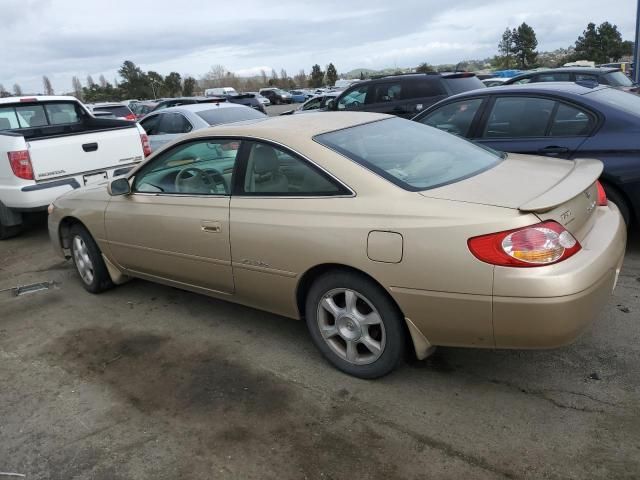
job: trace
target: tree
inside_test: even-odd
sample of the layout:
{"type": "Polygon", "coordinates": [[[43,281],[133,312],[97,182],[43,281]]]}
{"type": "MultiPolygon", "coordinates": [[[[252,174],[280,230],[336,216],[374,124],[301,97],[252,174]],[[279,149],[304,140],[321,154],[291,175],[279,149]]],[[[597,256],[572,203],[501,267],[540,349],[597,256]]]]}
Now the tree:
{"type": "Polygon", "coordinates": [[[87,78],[87,86],[90,88],[95,85],[95,83],[91,75],[88,75],[87,78]]]}
{"type": "Polygon", "coordinates": [[[311,74],[310,85],[311,87],[315,88],[322,87],[324,78],[324,73],[318,64],[314,64],[312,68],[311,74]]]}
{"type": "Polygon", "coordinates": [[[99,77],[99,84],[101,88],[105,88],[107,87],[107,83],[106,79],[102,73],[99,77]]]}
{"type": "Polygon", "coordinates": [[[160,97],[165,96],[166,89],[164,82],[164,77],[157,72],[153,71],[148,71],[145,76],[147,85],[150,89],[154,99],[160,97]]]}
{"type": "MultiPolygon", "coordinates": [[[[125,98],[148,98],[152,90],[145,73],[131,61],[127,60],[123,64],[118,71],[119,75],[123,80],[119,86],[125,98]]],[[[104,88],[101,84],[101,88],[104,88]]]]}
{"type": "Polygon", "coordinates": [[[182,94],[185,96],[190,96],[194,95],[194,92],[197,85],[196,79],[190,76],[188,76],[183,80],[182,89],[182,94]]]}
{"type": "Polygon", "coordinates": [[[181,93],[181,89],[182,79],[179,73],[175,72],[170,72],[164,79],[164,85],[167,92],[170,97],[174,97],[177,96],[181,93]]]}
{"type": "Polygon", "coordinates": [[[54,95],[54,91],[50,80],[46,75],[42,77],[43,83],[43,90],[45,95],[54,95]]]}
{"type": "Polygon", "coordinates": [[[633,44],[631,41],[624,42],[620,33],[616,25],[613,25],[608,22],[604,22],[597,27],[594,23],[589,23],[583,33],[578,39],[575,44],[575,56],[576,60],[580,59],[593,61],[598,64],[618,60],[623,56],[632,54],[633,44]]]}
{"type": "Polygon", "coordinates": [[[6,90],[3,84],[0,84],[0,98],[2,98],[10,96],[9,92],[6,90]]]}
{"type": "Polygon", "coordinates": [[[79,77],[73,76],[72,79],[72,89],[76,98],[82,101],[83,101],[83,89],[81,83],[78,78],[79,77]]]}
{"type": "Polygon", "coordinates": [[[328,64],[326,72],[327,84],[331,86],[334,86],[338,78],[338,74],[336,69],[332,62],[328,64]]]}
{"type": "Polygon", "coordinates": [[[538,55],[536,49],[538,44],[535,32],[532,27],[523,22],[519,27],[512,32],[513,40],[513,50],[518,62],[518,67],[522,69],[528,69],[534,66],[538,55]]]}
{"type": "Polygon", "coordinates": [[[296,88],[297,87],[302,88],[306,87],[307,81],[307,77],[305,72],[304,69],[301,69],[298,74],[294,76],[294,80],[296,88]]]}
{"type": "Polygon", "coordinates": [[[268,83],[267,75],[264,69],[263,68],[260,72],[260,74],[261,82],[262,86],[266,86],[268,83]]]}
{"type": "Polygon", "coordinates": [[[22,89],[19,84],[15,83],[13,87],[13,91],[15,95],[15,96],[19,96],[23,95],[23,93],[22,89]]]}
{"type": "Polygon", "coordinates": [[[496,67],[508,69],[513,68],[515,61],[514,57],[515,55],[514,34],[516,31],[507,27],[502,36],[502,38],[498,45],[499,56],[496,59],[496,67]]]}
{"type": "Polygon", "coordinates": [[[365,78],[364,74],[361,70],[360,75],[360,80],[364,80],[365,78]]]}
{"type": "Polygon", "coordinates": [[[434,72],[434,70],[427,62],[423,62],[417,67],[416,68],[416,72],[419,73],[425,73],[434,72]]]}

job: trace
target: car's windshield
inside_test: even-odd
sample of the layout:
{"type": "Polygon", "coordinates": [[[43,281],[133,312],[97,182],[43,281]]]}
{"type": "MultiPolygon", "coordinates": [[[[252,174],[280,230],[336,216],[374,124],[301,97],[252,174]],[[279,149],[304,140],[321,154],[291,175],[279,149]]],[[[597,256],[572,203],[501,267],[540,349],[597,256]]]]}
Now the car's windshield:
{"type": "Polygon", "coordinates": [[[612,88],[603,88],[589,93],[589,96],[616,108],[624,111],[635,116],[640,115],[640,97],[623,91],[612,88]]]}
{"type": "Polygon", "coordinates": [[[456,182],[480,173],[498,164],[503,159],[499,154],[463,139],[420,123],[398,118],[391,118],[319,135],[314,138],[319,143],[340,153],[407,190],[416,191],[425,190],[456,182]]]}
{"type": "Polygon", "coordinates": [[[243,106],[238,108],[228,107],[230,108],[218,107],[208,110],[206,110],[197,112],[197,115],[210,125],[212,125],[264,118],[264,114],[252,108],[243,106]]]}
{"type": "Polygon", "coordinates": [[[621,71],[615,71],[605,75],[605,77],[608,81],[608,84],[615,87],[633,87],[633,82],[621,71]]]}

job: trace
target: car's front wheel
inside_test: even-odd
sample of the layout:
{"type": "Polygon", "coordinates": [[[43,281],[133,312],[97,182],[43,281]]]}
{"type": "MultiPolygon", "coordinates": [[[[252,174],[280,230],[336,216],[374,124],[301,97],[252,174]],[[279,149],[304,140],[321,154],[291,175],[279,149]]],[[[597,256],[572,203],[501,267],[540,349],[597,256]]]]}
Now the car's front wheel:
{"type": "Polygon", "coordinates": [[[306,304],[306,321],[313,341],[328,360],[341,371],[360,378],[371,379],[386,375],[397,366],[404,356],[405,337],[402,316],[393,302],[381,287],[365,276],[345,271],[335,271],[324,274],[314,282],[308,294],[306,304]]]}
{"type": "Polygon", "coordinates": [[[114,286],[105,264],[98,246],[95,242],[90,233],[80,224],[74,224],[70,230],[70,247],[74,264],[79,275],[86,290],[92,293],[99,293],[113,287],[114,286]]]}

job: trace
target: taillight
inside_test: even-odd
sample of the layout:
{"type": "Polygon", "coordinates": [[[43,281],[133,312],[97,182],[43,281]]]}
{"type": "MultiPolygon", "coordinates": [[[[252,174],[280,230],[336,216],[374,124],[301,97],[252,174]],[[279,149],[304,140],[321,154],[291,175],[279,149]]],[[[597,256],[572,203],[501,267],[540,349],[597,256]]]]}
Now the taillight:
{"type": "Polygon", "coordinates": [[[126,120],[133,121],[137,120],[137,118],[135,114],[131,113],[132,114],[129,114],[124,117],[126,120]]]}
{"type": "Polygon", "coordinates": [[[140,139],[142,144],[144,156],[146,157],[150,155],[152,153],[148,137],[146,134],[140,134],[140,139]]]}
{"type": "Polygon", "coordinates": [[[468,246],[473,255],[480,260],[487,263],[500,266],[521,267],[531,267],[548,265],[560,262],[572,256],[580,250],[581,246],[571,233],[555,221],[546,221],[541,223],[518,229],[506,231],[475,237],[468,240],[468,246]]]}
{"type": "Polygon", "coordinates": [[[30,158],[29,150],[22,150],[20,151],[13,151],[7,152],[10,165],[15,176],[23,179],[30,180],[34,180],[34,174],[30,158]]]}
{"type": "Polygon", "coordinates": [[[597,200],[598,206],[607,206],[608,202],[608,201],[605,190],[599,181],[596,182],[597,188],[597,200]]]}

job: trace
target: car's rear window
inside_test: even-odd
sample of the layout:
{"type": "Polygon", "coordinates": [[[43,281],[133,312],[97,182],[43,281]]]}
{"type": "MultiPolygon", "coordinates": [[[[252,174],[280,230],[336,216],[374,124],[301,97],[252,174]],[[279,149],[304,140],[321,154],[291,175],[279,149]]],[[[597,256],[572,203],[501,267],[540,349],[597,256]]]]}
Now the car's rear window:
{"type": "Polygon", "coordinates": [[[264,114],[250,107],[227,108],[216,107],[208,110],[197,112],[197,115],[200,117],[210,125],[222,124],[226,123],[265,118],[264,114]]]}
{"type": "Polygon", "coordinates": [[[121,105],[123,106],[104,106],[94,107],[94,111],[105,111],[113,113],[117,117],[125,117],[132,114],[132,112],[127,106],[121,105]]]}
{"type": "Polygon", "coordinates": [[[80,121],[78,110],[75,104],[70,102],[59,102],[51,103],[40,102],[36,103],[25,103],[5,105],[0,108],[0,131],[27,128],[43,127],[51,125],[56,125],[76,123],[80,121]]]}
{"type": "Polygon", "coordinates": [[[640,115],[640,97],[633,94],[612,88],[603,88],[589,93],[587,95],[609,105],[633,115],[636,116],[640,115]]]}
{"type": "Polygon", "coordinates": [[[621,71],[615,71],[605,75],[609,85],[617,87],[633,87],[633,82],[621,71]]]}
{"type": "Polygon", "coordinates": [[[442,77],[446,85],[451,91],[452,95],[482,88],[486,88],[486,85],[479,79],[475,76],[471,76],[467,77],[453,78],[442,77]]]}
{"type": "Polygon", "coordinates": [[[317,135],[314,140],[358,163],[406,190],[415,191],[426,190],[453,183],[473,176],[493,167],[503,159],[501,155],[469,141],[420,123],[398,118],[391,118],[323,134],[317,135]]]}

